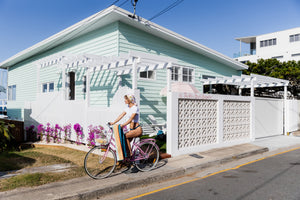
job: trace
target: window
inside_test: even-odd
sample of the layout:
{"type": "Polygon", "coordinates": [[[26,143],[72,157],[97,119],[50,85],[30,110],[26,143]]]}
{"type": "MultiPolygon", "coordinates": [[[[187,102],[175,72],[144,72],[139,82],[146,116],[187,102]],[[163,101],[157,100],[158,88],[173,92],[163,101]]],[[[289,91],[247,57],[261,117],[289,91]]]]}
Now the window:
{"type": "Polygon", "coordinates": [[[54,91],[54,83],[52,82],[50,83],[43,83],[42,86],[42,91],[43,93],[52,92],[54,91]]]}
{"type": "Polygon", "coordinates": [[[250,61],[248,60],[244,60],[246,61],[240,61],[241,63],[245,64],[250,61]]]}
{"type": "Polygon", "coordinates": [[[49,92],[53,92],[54,90],[54,83],[49,83],[49,92]]]}
{"type": "Polygon", "coordinates": [[[189,82],[193,82],[193,75],[194,77],[193,73],[194,69],[186,67],[173,66],[171,70],[171,79],[172,81],[189,82]]]}
{"type": "Polygon", "coordinates": [[[177,67],[173,66],[171,70],[172,71],[171,74],[171,80],[174,81],[179,81],[179,75],[180,67],[177,67]]]}
{"type": "Polygon", "coordinates": [[[293,42],[300,41],[300,34],[296,34],[288,36],[290,37],[290,42],[293,42]]]}
{"type": "Polygon", "coordinates": [[[277,44],[277,40],[278,39],[274,38],[272,39],[271,39],[260,41],[260,47],[263,47],[275,45],[277,44]]]}
{"type": "Polygon", "coordinates": [[[273,40],[271,38],[269,41],[268,39],[268,44],[269,46],[273,45],[273,40]]]}
{"type": "Polygon", "coordinates": [[[214,76],[206,75],[202,75],[202,79],[215,78],[217,77],[214,76]]]}
{"type": "Polygon", "coordinates": [[[8,86],[8,100],[14,100],[12,101],[16,100],[16,85],[11,85],[13,86],[8,86]]]}
{"type": "Polygon", "coordinates": [[[48,86],[47,83],[45,84],[43,84],[42,88],[43,86],[43,93],[46,93],[47,91],[48,86]]]}
{"type": "Polygon", "coordinates": [[[290,42],[294,42],[295,40],[294,39],[294,35],[290,35],[290,42]]]}
{"type": "Polygon", "coordinates": [[[70,72],[68,73],[69,79],[69,100],[75,100],[75,72],[70,72]]]}
{"type": "Polygon", "coordinates": [[[183,74],[182,78],[183,82],[192,82],[193,69],[189,68],[182,68],[183,74]]]}
{"type": "Polygon", "coordinates": [[[292,54],[292,57],[300,56],[300,53],[294,53],[296,54],[292,54]]]}
{"type": "Polygon", "coordinates": [[[146,79],[150,79],[154,80],[155,78],[155,72],[153,71],[143,71],[145,72],[140,72],[140,78],[146,79]]]}
{"type": "Polygon", "coordinates": [[[275,56],[271,58],[278,59],[282,59],[284,57],[282,56],[275,56]]]}

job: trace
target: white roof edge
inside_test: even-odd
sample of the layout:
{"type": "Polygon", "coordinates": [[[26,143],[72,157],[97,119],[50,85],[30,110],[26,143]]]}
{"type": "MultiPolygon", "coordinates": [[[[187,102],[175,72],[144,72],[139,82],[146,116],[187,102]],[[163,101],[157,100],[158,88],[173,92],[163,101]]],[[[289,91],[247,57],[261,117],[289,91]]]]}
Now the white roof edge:
{"type": "Polygon", "coordinates": [[[239,41],[240,40],[247,39],[256,38],[258,36],[248,36],[246,37],[242,37],[234,38],[234,39],[239,41]]]}
{"type": "Polygon", "coordinates": [[[250,36],[242,37],[235,38],[233,39],[240,41],[238,40],[244,39],[255,38],[261,36],[268,35],[273,33],[277,33],[287,31],[294,30],[295,28],[295,30],[300,28],[300,27],[295,27],[293,28],[287,29],[278,31],[270,32],[271,33],[266,33],[254,36],[250,36]]]}
{"type": "MultiPolygon", "coordinates": [[[[219,60],[219,62],[222,62],[238,70],[248,69],[248,66],[235,60],[220,53],[196,42],[183,36],[172,31],[138,16],[138,20],[133,20],[145,26],[149,26],[153,29],[164,34],[172,37],[201,51],[201,53],[205,55],[214,59],[216,56],[219,60]]],[[[86,23],[99,19],[112,12],[120,14],[127,17],[131,13],[123,9],[113,5],[95,14],[80,21],[73,25],[38,43],[18,53],[4,61],[0,64],[0,68],[6,68],[9,62],[16,60],[22,56],[23,56],[38,48],[42,48],[42,46],[47,44],[75,30],[86,23]]],[[[15,63],[15,64],[32,56],[37,55],[34,52],[33,55],[29,55],[23,59],[15,63]]],[[[187,47],[185,48],[192,49],[187,47]]],[[[154,33],[149,33],[152,34],[154,33]]]]}
{"type": "MultiPolygon", "coordinates": [[[[172,36],[193,46],[200,49],[212,54],[215,56],[216,56],[230,62],[231,63],[237,65],[243,69],[248,69],[248,66],[220,53],[201,44],[193,40],[187,38],[175,32],[161,26],[155,23],[149,21],[141,17],[140,18],[145,25],[145,22],[150,25],[150,27],[154,28],[154,27],[159,31],[172,36]]],[[[124,12],[126,15],[131,13],[121,8],[117,7],[118,10],[124,12]]]]}

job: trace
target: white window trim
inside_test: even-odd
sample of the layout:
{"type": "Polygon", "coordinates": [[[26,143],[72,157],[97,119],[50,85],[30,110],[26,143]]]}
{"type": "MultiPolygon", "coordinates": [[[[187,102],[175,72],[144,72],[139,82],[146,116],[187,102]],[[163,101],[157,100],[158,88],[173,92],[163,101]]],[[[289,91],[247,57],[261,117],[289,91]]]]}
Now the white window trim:
{"type": "Polygon", "coordinates": [[[14,85],[16,88],[16,84],[15,84],[13,85],[8,86],[8,92],[7,97],[8,101],[16,101],[16,93],[15,95],[15,99],[13,99],[13,93],[12,90],[14,85]]]}
{"type": "Polygon", "coordinates": [[[55,87],[54,82],[45,82],[46,83],[42,83],[41,86],[41,92],[42,94],[49,93],[50,93],[49,89],[50,91],[50,87],[49,87],[51,83],[53,83],[54,87],[53,86],[53,91],[52,92],[56,91],[55,90],[55,87]],[[44,85],[47,84],[47,91],[45,92],[43,92],[43,85],[44,85]]]}
{"type": "MultiPolygon", "coordinates": [[[[195,69],[196,68],[187,66],[181,65],[174,65],[171,67],[179,67],[178,77],[178,81],[174,80],[173,81],[171,76],[171,82],[182,82],[186,83],[195,84],[195,69]],[[187,81],[183,81],[183,68],[188,68],[190,71],[190,69],[194,70],[192,72],[192,80],[191,82],[187,81]]],[[[172,77],[172,72],[171,75],[172,77]]]]}
{"type": "Polygon", "coordinates": [[[300,33],[297,34],[289,35],[289,42],[291,43],[300,42],[300,33]],[[290,39],[292,35],[294,39],[292,42],[290,39]],[[294,40],[296,39],[296,35],[298,35],[299,39],[298,40],[294,40]]]}
{"type": "Polygon", "coordinates": [[[138,80],[142,80],[145,81],[143,80],[150,81],[156,81],[156,70],[147,70],[147,71],[143,71],[143,72],[147,72],[147,76],[148,75],[148,71],[149,71],[153,71],[154,75],[154,78],[153,79],[149,78],[140,77],[140,74],[141,72],[138,73],[138,80]]]}

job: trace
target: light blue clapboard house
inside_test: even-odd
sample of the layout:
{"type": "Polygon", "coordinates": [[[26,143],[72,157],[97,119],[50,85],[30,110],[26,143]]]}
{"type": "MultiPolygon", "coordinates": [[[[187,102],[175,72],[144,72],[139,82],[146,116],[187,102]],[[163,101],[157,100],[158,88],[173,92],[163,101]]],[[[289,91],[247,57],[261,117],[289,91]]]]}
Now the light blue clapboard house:
{"type": "Polygon", "coordinates": [[[167,85],[167,76],[171,76],[172,83],[187,83],[195,87],[201,92],[203,87],[201,80],[210,77],[216,77],[240,75],[242,70],[248,67],[226,56],[156,24],[139,17],[134,18],[128,17],[132,13],[115,6],[111,6],[46,39],[0,63],[0,67],[8,70],[8,116],[13,119],[24,120],[25,126],[31,123],[71,123],[80,122],[86,125],[110,119],[108,108],[114,106],[114,96],[120,88],[133,88],[133,92],[139,93],[140,115],[141,121],[145,124],[149,123],[148,116],[153,115],[160,124],[166,122],[166,97],[160,93],[167,85]],[[171,68],[171,73],[167,73],[167,68],[171,68]]]}

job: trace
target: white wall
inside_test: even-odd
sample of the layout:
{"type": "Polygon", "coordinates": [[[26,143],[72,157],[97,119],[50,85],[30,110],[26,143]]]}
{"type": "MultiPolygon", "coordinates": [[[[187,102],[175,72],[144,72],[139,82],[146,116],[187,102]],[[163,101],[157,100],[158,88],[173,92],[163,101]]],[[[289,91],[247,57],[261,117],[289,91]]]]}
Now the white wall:
{"type": "Polygon", "coordinates": [[[273,57],[282,56],[284,57],[282,58],[278,58],[278,60],[284,62],[282,61],[294,60],[298,61],[300,60],[300,56],[293,56],[292,58],[292,54],[299,54],[300,52],[300,41],[292,42],[289,41],[289,37],[290,35],[299,34],[300,32],[300,27],[297,28],[292,29],[271,33],[257,36],[256,39],[256,55],[247,56],[243,56],[238,58],[237,57],[238,61],[245,61],[249,60],[251,62],[256,62],[258,58],[259,59],[263,58],[264,59],[268,59],[273,57]],[[274,38],[278,39],[277,40],[277,44],[272,46],[260,47],[260,41],[268,40],[274,38]]]}
{"type": "Polygon", "coordinates": [[[283,100],[281,99],[258,98],[255,98],[255,130],[256,138],[266,137],[276,135],[282,135],[283,133],[283,100]]]}
{"type": "MultiPolygon", "coordinates": [[[[86,101],[82,100],[64,100],[62,91],[60,92],[42,93],[38,95],[36,101],[30,102],[26,102],[24,108],[25,106],[24,125],[26,127],[32,125],[32,124],[36,126],[39,124],[43,124],[45,127],[48,122],[54,127],[56,123],[62,126],[69,124],[72,124],[72,129],[71,140],[76,141],[76,135],[73,129],[73,124],[79,123],[83,127],[85,136],[84,140],[82,142],[86,143],[86,137],[88,136],[88,132],[87,127],[90,125],[101,125],[105,127],[107,122],[114,121],[122,112],[125,106],[124,99],[124,95],[132,91],[127,87],[120,87],[113,98],[111,107],[104,107],[96,106],[88,107],[86,101]]],[[[121,122],[119,123],[124,123],[124,118],[121,122]]]]}
{"type": "Polygon", "coordinates": [[[256,38],[256,53],[259,59],[260,58],[270,58],[276,56],[283,56],[283,59],[279,59],[280,61],[295,60],[300,60],[300,56],[294,57],[290,56],[296,53],[300,53],[300,41],[295,42],[291,42],[289,41],[289,37],[290,35],[299,34],[300,32],[300,27],[298,28],[290,29],[288,30],[261,35],[256,38]],[[277,38],[277,45],[270,46],[264,47],[260,47],[260,41],[265,40],[271,39],[273,38],[277,38]]]}
{"type": "Polygon", "coordinates": [[[287,109],[288,113],[287,114],[287,132],[291,132],[296,131],[300,129],[300,101],[298,100],[287,100],[287,109]]]}

